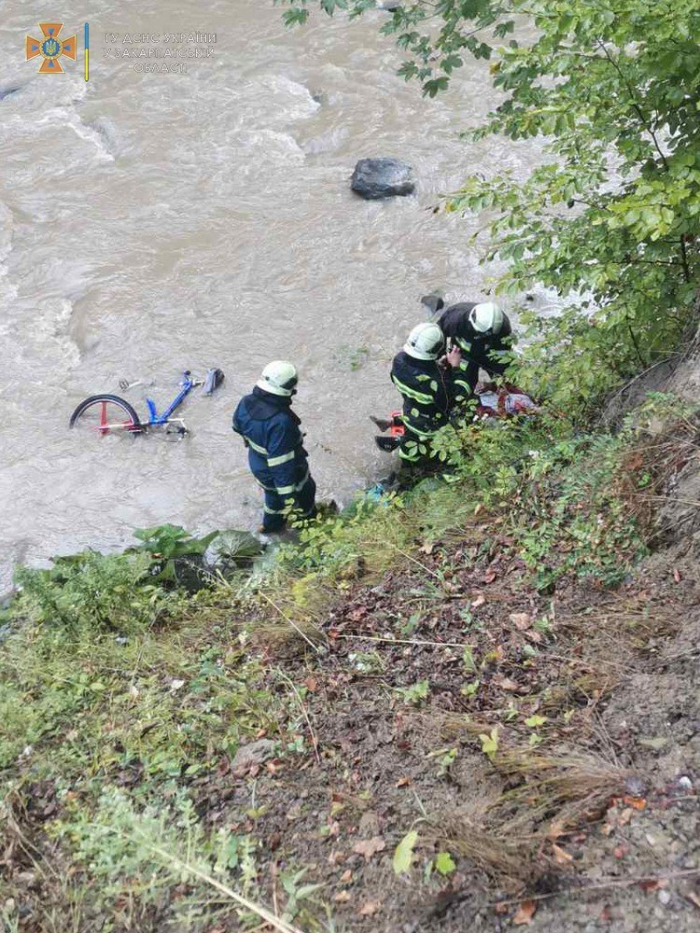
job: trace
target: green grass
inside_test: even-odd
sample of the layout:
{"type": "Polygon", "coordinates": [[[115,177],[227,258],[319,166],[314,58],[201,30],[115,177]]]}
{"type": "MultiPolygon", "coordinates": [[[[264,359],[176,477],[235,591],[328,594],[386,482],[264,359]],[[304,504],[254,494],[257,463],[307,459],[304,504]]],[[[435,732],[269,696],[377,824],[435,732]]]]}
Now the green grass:
{"type": "MultiPolygon", "coordinates": [[[[308,751],[303,687],[269,664],[269,649],[279,659],[286,642],[311,659],[326,650],[322,628],[333,600],[358,584],[372,583],[407,567],[414,571],[422,608],[449,598],[451,566],[431,558],[434,544],[477,540],[475,560],[497,550],[522,562],[535,586],[546,589],[565,577],[615,585],[644,551],[644,530],[635,519],[629,496],[653,494],[663,477],[650,474],[649,458],[643,454],[645,423],[669,408],[669,400],[656,396],[645,414],[616,434],[578,434],[561,418],[478,426],[445,433],[441,446],[449,474],[424,480],[409,492],[374,503],[364,496],[346,513],[300,527],[300,545],[287,545],[251,574],[190,596],[153,577],[154,554],[134,552],[106,557],[91,552],[58,561],[51,571],[21,571],[22,592],[6,615],[6,630],[0,654],[0,771],[6,844],[16,845],[19,832],[29,852],[56,851],[73,872],[54,882],[45,904],[45,929],[52,929],[50,915],[80,918],[100,910],[119,924],[144,925],[155,909],[170,920],[205,929],[213,923],[219,907],[205,908],[208,873],[243,894],[255,897],[256,830],[220,833],[205,828],[195,809],[196,783],[212,779],[242,743],[263,735],[278,742],[280,758],[308,751]],[[61,814],[36,823],[26,810],[48,794],[61,814]],[[186,896],[173,896],[188,877],[186,896]]],[[[310,906],[316,895],[291,866],[283,884],[290,918],[305,915],[309,930],[319,928],[310,906]]],[[[479,692],[479,668],[489,659],[464,654],[465,703],[479,692]]],[[[393,696],[408,709],[427,703],[426,683],[418,681],[393,696]]],[[[421,618],[420,607],[405,616],[401,637],[409,637],[421,618]]],[[[522,726],[526,740],[542,741],[535,727],[522,726]]],[[[17,916],[3,918],[10,930],[17,916]]],[[[465,627],[474,621],[465,609],[465,627]]],[[[505,709],[505,725],[515,727],[505,709]]]]}

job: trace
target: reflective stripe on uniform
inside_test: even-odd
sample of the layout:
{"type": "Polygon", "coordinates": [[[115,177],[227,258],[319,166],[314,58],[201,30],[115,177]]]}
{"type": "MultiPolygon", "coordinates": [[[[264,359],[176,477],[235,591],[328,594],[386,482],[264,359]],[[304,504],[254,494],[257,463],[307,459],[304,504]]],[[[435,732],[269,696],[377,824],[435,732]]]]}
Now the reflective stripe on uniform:
{"type": "Polygon", "coordinates": [[[251,448],[256,452],[266,457],[268,454],[267,449],[257,444],[248,437],[244,435],[244,438],[251,448]]]}
{"type": "Polygon", "coordinates": [[[278,510],[270,508],[267,504],[263,504],[263,509],[264,513],[271,515],[281,515],[285,514],[286,509],[282,509],[278,510]]]}
{"type": "Polygon", "coordinates": [[[469,383],[459,379],[455,379],[454,384],[461,387],[471,393],[471,387],[469,383]]]}
{"type": "Polygon", "coordinates": [[[438,429],[429,432],[420,430],[408,422],[404,422],[406,430],[407,430],[421,438],[430,438],[436,435],[438,429]]]}
{"type": "Polygon", "coordinates": [[[433,397],[425,393],[418,392],[418,391],[407,386],[394,376],[392,374],[392,379],[401,393],[415,400],[421,404],[433,404],[433,397]]]}
{"type": "Polygon", "coordinates": [[[268,457],[268,466],[271,467],[277,466],[285,463],[293,459],[297,453],[295,449],[285,454],[274,457],[268,457]]]}
{"type": "Polygon", "coordinates": [[[267,486],[263,483],[255,476],[256,481],[261,489],[267,492],[276,492],[275,486],[267,486]]]}
{"type": "Polygon", "coordinates": [[[281,496],[285,496],[301,490],[306,484],[309,479],[309,471],[308,468],[303,479],[296,483],[295,484],[282,487],[277,487],[275,491],[281,496]]]}
{"type": "Polygon", "coordinates": [[[310,475],[308,468],[303,479],[296,483],[294,487],[295,491],[300,491],[306,484],[309,479],[310,475]]]}

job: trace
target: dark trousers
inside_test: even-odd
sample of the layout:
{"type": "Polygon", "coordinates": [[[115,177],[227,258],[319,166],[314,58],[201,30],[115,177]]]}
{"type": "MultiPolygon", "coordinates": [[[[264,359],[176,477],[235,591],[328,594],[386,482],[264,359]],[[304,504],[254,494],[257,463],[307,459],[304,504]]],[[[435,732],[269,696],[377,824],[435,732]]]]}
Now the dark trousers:
{"type": "MultiPolygon", "coordinates": [[[[265,534],[282,530],[286,523],[285,513],[286,509],[286,500],[274,490],[265,487],[264,494],[264,511],[262,528],[265,534]]],[[[295,490],[294,498],[296,506],[304,517],[312,518],[315,513],[315,506],[316,484],[309,472],[295,490]]]]}

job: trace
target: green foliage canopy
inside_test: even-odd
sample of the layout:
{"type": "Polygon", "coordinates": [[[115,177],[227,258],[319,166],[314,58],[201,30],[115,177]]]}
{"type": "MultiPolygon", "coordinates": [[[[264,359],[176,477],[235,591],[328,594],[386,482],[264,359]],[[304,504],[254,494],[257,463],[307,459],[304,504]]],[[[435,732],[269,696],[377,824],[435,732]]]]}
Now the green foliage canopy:
{"type": "MultiPolygon", "coordinates": [[[[539,282],[573,298],[572,307],[556,320],[530,319],[528,363],[521,377],[527,385],[561,403],[586,405],[612,386],[672,351],[684,334],[698,285],[698,228],[700,217],[700,45],[700,0],[483,0],[407,0],[382,27],[408,55],[399,73],[418,80],[429,97],[447,89],[453,72],[463,64],[465,54],[488,60],[491,84],[504,97],[481,126],[465,135],[473,142],[497,133],[513,140],[544,137],[544,159],[525,181],[507,172],[472,176],[445,204],[447,211],[488,212],[486,258],[508,260],[508,270],[498,284],[500,291],[520,292],[539,282]],[[547,364],[566,347],[567,364],[556,373],[547,364]]],[[[343,9],[354,17],[376,6],[372,0],[321,0],[320,6],[328,15],[343,9]]],[[[289,24],[306,22],[311,0],[275,0],[286,5],[285,18],[289,24]]]]}

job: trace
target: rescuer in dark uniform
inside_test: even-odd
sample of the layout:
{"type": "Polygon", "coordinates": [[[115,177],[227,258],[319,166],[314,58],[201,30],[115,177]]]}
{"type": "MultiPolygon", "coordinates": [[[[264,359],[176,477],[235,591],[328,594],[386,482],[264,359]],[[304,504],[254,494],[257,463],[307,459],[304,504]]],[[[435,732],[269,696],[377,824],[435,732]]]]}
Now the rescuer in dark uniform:
{"type": "Polygon", "coordinates": [[[390,377],[403,397],[403,412],[402,419],[405,431],[399,446],[399,456],[405,464],[415,464],[430,457],[432,436],[448,422],[452,404],[468,399],[469,392],[455,382],[455,377],[461,358],[460,350],[455,347],[448,353],[445,367],[438,364],[438,358],[443,354],[445,345],[444,336],[439,326],[434,323],[421,323],[412,330],[404,347],[394,358],[390,377]]]}
{"type": "Polygon", "coordinates": [[[469,395],[474,391],[479,379],[479,369],[483,368],[491,376],[504,374],[508,365],[508,352],[513,342],[512,327],[509,318],[495,302],[477,303],[458,303],[447,308],[440,317],[438,323],[446,338],[448,346],[458,346],[463,357],[455,374],[455,383],[469,395]]]}
{"type": "Polygon", "coordinates": [[[310,474],[298,416],[290,409],[298,378],[297,370],[290,362],[274,361],[267,365],[252,392],[240,401],[233,416],[233,430],[242,436],[248,451],[249,466],[258,483],[264,491],[264,513],[262,526],[259,531],[266,534],[281,531],[286,523],[286,512],[291,506],[306,517],[314,517],[316,485],[310,474]]]}

